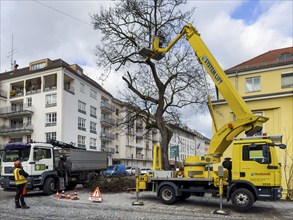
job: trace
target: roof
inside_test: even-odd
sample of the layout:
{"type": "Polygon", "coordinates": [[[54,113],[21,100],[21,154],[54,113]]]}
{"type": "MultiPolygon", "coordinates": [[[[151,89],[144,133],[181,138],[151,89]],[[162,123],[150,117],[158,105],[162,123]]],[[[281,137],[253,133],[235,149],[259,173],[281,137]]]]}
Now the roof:
{"type": "Polygon", "coordinates": [[[251,70],[276,66],[289,64],[293,64],[293,47],[286,47],[288,48],[283,48],[269,51],[251,59],[235,66],[229,69],[225,70],[226,74],[231,74],[237,72],[241,72],[251,70]]]}
{"type": "Polygon", "coordinates": [[[32,75],[41,71],[45,71],[47,70],[54,69],[58,68],[63,67],[70,71],[71,72],[76,76],[82,79],[90,84],[96,88],[104,92],[110,96],[112,97],[113,96],[100,85],[95,81],[86,75],[84,74],[80,74],[72,68],[71,69],[70,65],[61,59],[55,59],[57,60],[50,61],[47,66],[41,69],[34,70],[30,70],[29,67],[27,67],[10,71],[4,72],[5,73],[0,73],[0,81],[20,77],[26,75],[32,75]]]}

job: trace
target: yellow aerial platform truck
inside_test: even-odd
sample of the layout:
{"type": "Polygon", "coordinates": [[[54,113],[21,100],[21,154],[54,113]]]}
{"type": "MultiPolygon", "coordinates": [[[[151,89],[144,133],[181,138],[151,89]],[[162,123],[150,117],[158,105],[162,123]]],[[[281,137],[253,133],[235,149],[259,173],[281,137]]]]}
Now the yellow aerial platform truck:
{"type": "Polygon", "coordinates": [[[200,37],[199,33],[191,24],[187,24],[172,42],[166,48],[161,48],[162,43],[159,36],[155,36],[152,49],[144,48],[138,52],[147,59],[152,59],[159,60],[164,57],[164,53],[168,52],[176,43],[184,35],[192,47],[199,61],[204,67],[230,107],[235,115],[237,119],[226,124],[216,131],[211,140],[209,150],[205,156],[191,156],[185,159],[183,166],[183,170],[175,171],[163,171],[161,167],[161,159],[160,146],[154,146],[153,170],[153,174],[148,174],[142,175],[137,178],[137,191],[150,190],[156,192],[158,197],[166,204],[171,204],[180,199],[186,199],[192,195],[199,196],[225,196],[229,202],[230,199],[234,207],[241,211],[246,211],[250,209],[256,200],[276,200],[281,198],[282,189],[281,184],[281,165],[278,161],[275,147],[285,149],[287,146],[281,143],[282,136],[278,135],[274,136],[252,136],[262,129],[263,125],[269,118],[253,114],[244,101],[232,85],[226,75],[200,37]],[[213,170],[213,165],[220,163],[224,152],[229,146],[232,147],[232,158],[225,158],[218,170],[213,170]],[[244,131],[248,137],[239,138],[235,138],[244,131]]]}

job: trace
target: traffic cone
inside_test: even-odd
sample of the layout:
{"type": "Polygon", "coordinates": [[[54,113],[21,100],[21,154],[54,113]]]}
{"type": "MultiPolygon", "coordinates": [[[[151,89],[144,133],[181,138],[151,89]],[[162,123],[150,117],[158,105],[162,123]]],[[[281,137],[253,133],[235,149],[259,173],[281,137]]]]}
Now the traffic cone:
{"type": "Polygon", "coordinates": [[[63,199],[65,198],[65,193],[63,189],[60,197],[58,198],[63,199]]]}
{"type": "Polygon", "coordinates": [[[70,193],[68,193],[66,198],[67,200],[71,200],[70,193]]]}
{"type": "Polygon", "coordinates": [[[55,197],[56,198],[60,198],[59,192],[57,190],[55,197]]]}
{"type": "Polygon", "coordinates": [[[78,196],[77,195],[77,190],[75,188],[74,195],[74,196],[72,200],[79,200],[78,196]]]}

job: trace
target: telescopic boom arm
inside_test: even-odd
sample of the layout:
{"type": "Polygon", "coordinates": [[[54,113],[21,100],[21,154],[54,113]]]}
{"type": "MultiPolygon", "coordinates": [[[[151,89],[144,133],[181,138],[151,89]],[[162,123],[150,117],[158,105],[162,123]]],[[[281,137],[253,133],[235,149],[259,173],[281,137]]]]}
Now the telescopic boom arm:
{"type": "Polygon", "coordinates": [[[236,116],[237,120],[226,124],[215,133],[210,144],[208,154],[214,162],[219,162],[219,158],[232,142],[232,139],[244,131],[249,137],[261,130],[263,124],[269,119],[262,116],[254,115],[241,97],[231,83],[225,73],[200,37],[200,35],[196,29],[191,24],[187,24],[182,30],[168,46],[164,48],[161,47],[160,37],[157,36],[154,38],[152,50],[144,48],[139,52],[142,56],[158,60],[162,59],[164,56],[163,54],[169,51],[177,42],[180,39],[185,35],[187,40],[193,49],[199,61],[205,68],[220,92],[236,116]]]}

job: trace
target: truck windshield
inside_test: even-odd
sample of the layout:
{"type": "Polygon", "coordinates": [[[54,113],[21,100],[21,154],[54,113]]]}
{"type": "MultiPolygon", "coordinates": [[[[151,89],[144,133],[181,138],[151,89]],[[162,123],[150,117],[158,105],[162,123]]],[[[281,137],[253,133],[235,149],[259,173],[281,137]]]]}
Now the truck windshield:
{"type": "Polygon", "coordinates": [[[3,154],[3,162],[13,162],[18,160],[23,161],[27,161],[29,158],[30,152],[30,148],[27,148],[23,149],[17,149],[5,150],[3,154]]]}

